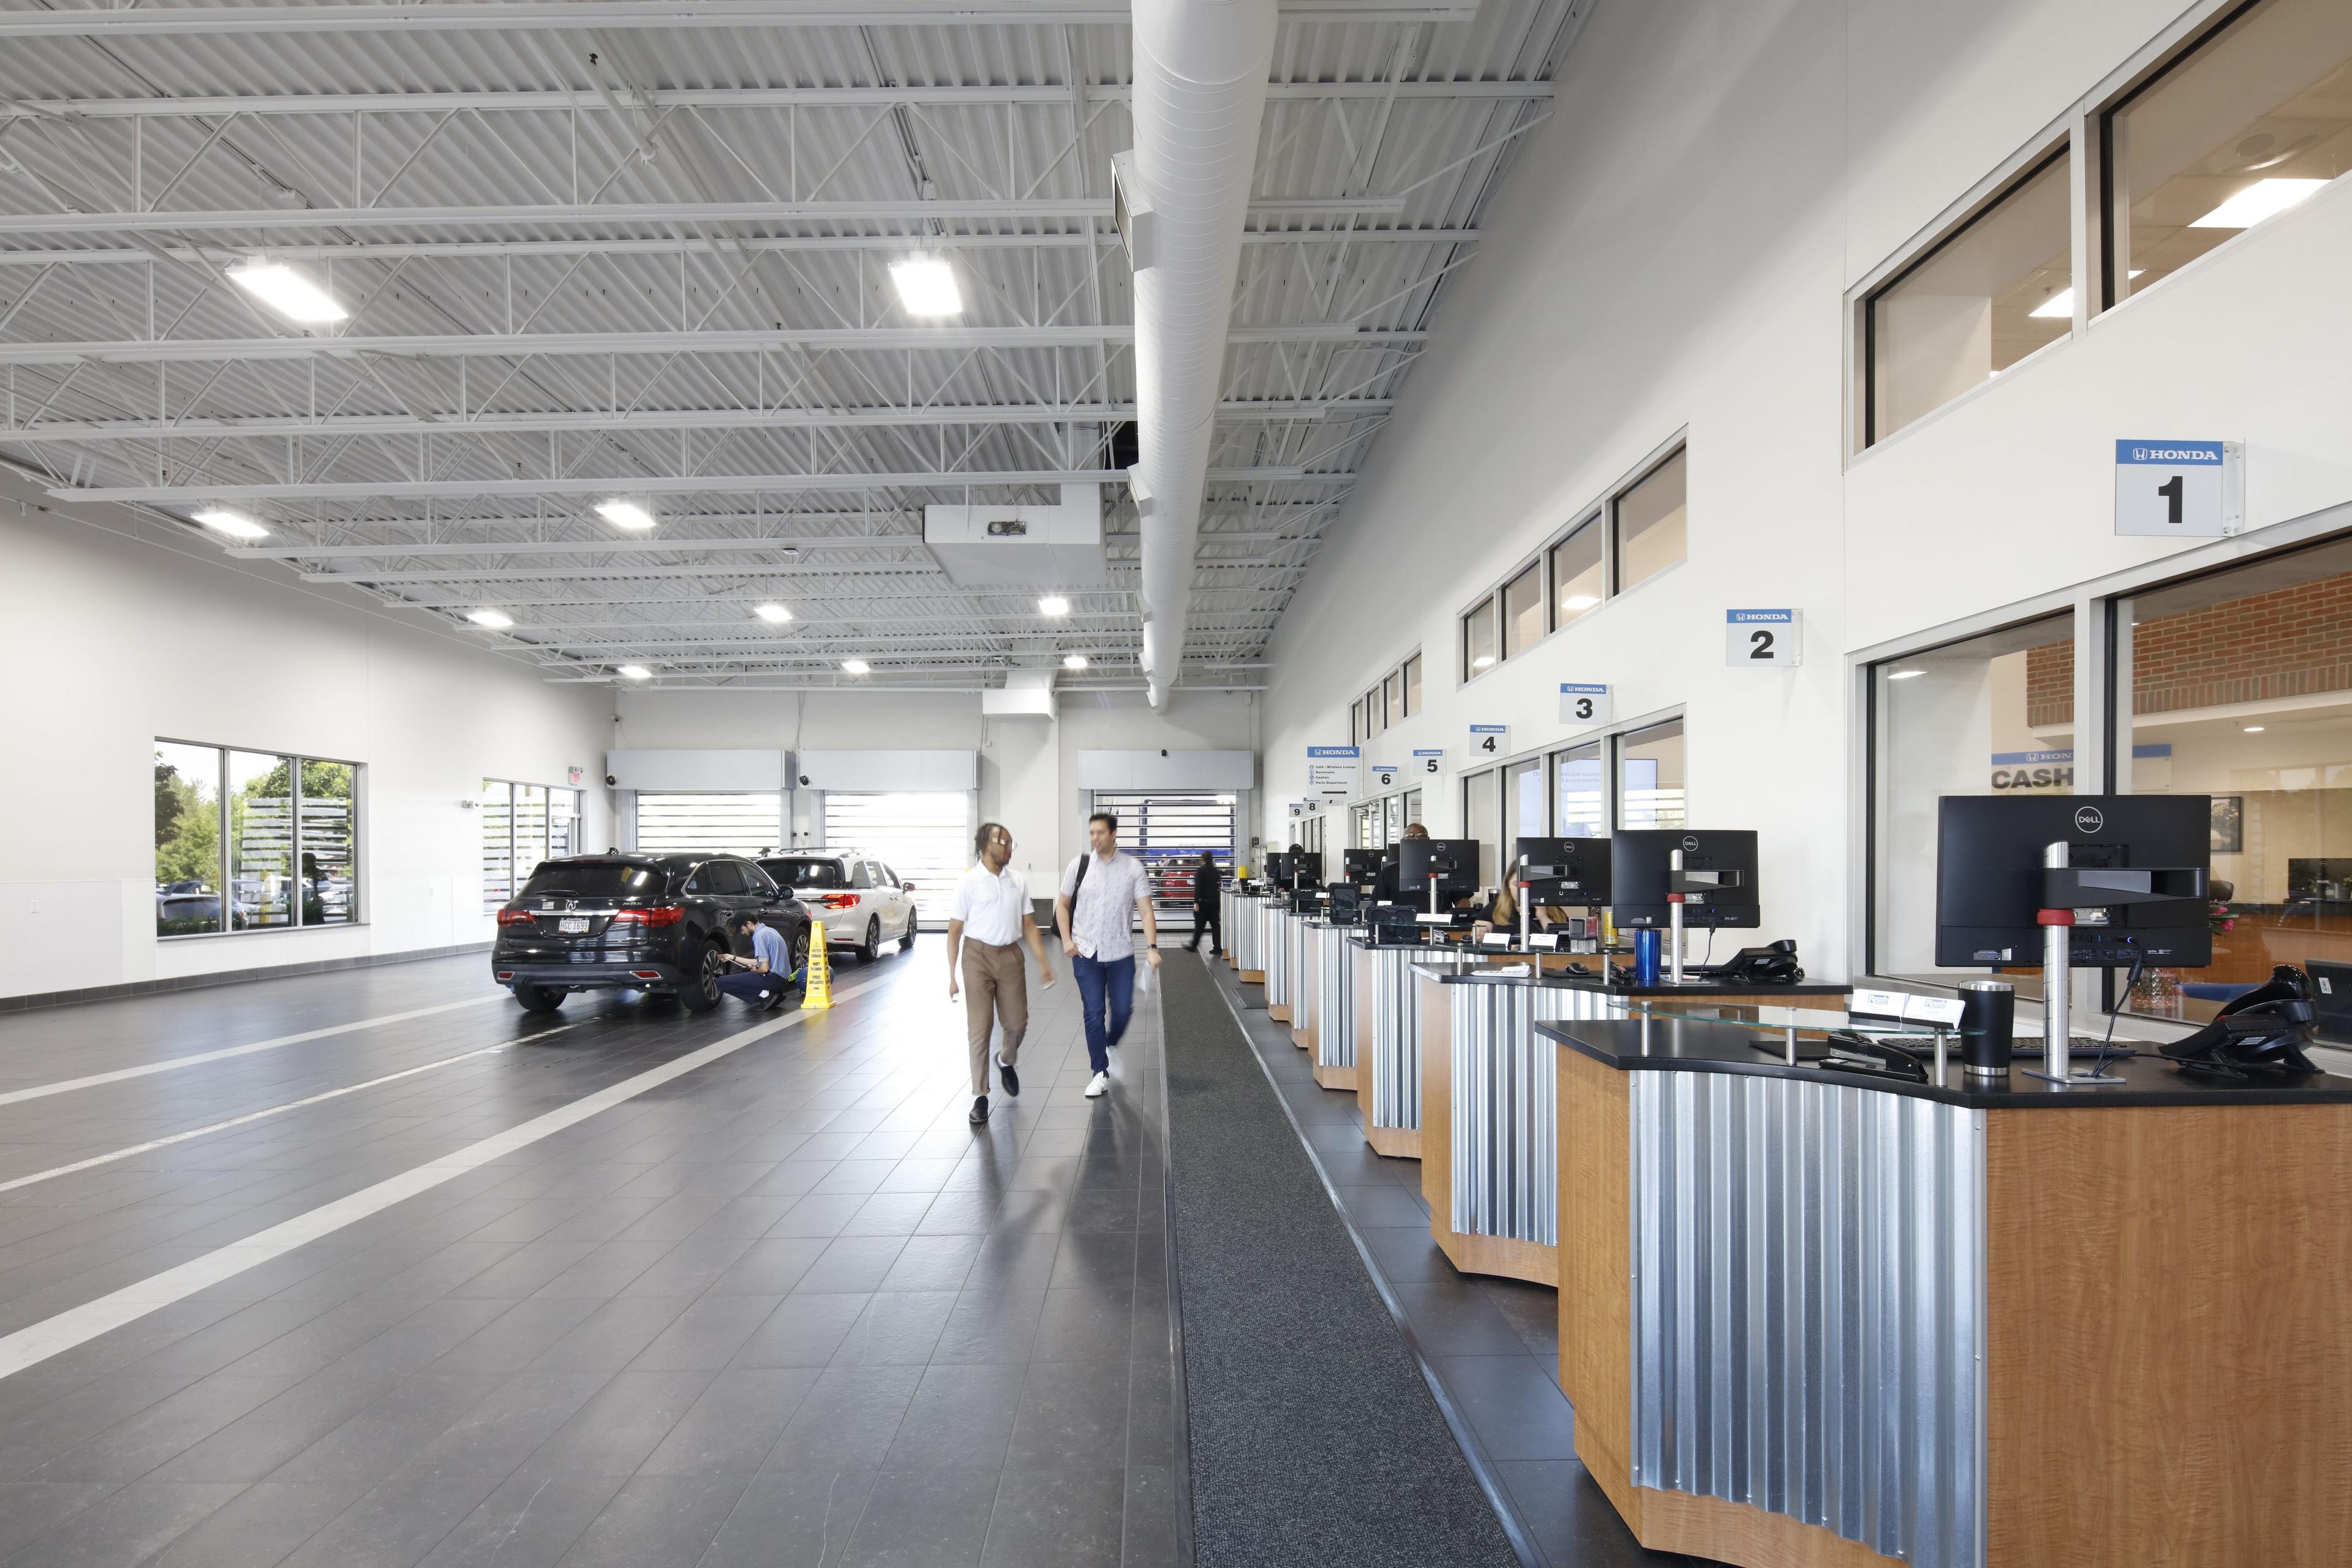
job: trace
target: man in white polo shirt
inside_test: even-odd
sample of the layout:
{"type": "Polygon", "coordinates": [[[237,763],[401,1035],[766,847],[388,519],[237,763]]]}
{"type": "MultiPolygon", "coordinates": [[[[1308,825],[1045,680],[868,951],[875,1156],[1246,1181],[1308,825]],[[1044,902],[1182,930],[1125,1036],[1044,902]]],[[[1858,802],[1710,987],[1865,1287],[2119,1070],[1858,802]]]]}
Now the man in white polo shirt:
{"type": "Polygon", "coordinates": [[[1003,1036],[996,1064],[1005,1094],[1018,1096],[1017,1058],[1027,1023],[1027,997],[1019,946],[1024,941],[1035,957],[1043,987],[1051,988],[1055,980],[1034,919],[1024,877],[1008,867],[1013,841],[1002,824],[983,823],[975,836],[976,863],[960,878],[953,898],[946,943],[950,1001],[958,995],[960,975],[967,994],[968,1041],[974,1101],[968,1119],[975,1124],[986,1121],[989,1112],[989,1045],[992,1024],[1001,1021],[1003,1036]]]}
{"type": "Polygon", "coordinates": [[[1082,854],[1065,870],[1056,904],[1056,918],[1065,952],[1069,956],[1084,1009],[1084,1027],[1093,1076],[1085,1092],[1088,1098],[1099,1098],[1109,1089],[1108,1048],[1118,1046],[1130,1018],[1135,975],[1135,949],[1130,928],[1131,916],[1139,912],[1145,937],[1144,957],[1156,972],[1160,963],[1150,888],[1140,862],[1118,848],[1118,820],[1113,815],[1098,811],[1088,818],[1089,851],[1082,854]]]}

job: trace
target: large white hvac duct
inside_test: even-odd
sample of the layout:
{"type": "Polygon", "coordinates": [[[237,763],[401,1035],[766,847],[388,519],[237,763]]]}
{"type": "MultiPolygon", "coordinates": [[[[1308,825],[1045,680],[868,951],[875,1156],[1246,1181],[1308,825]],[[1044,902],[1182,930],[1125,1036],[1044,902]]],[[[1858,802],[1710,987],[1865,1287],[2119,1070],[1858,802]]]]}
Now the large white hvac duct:
{"type": "Polygon", "coordinates": [[[1139,461],[1133,472],[1139,510],[1143,665],[1153,706],[1164,706],[1181,671],[1188,598],[1227,331],[1275,40],[1277,0],[1136,0],[1133,8],[1133,155],[1120,161],[1121,192],[1135,275],[1139,461]]]}

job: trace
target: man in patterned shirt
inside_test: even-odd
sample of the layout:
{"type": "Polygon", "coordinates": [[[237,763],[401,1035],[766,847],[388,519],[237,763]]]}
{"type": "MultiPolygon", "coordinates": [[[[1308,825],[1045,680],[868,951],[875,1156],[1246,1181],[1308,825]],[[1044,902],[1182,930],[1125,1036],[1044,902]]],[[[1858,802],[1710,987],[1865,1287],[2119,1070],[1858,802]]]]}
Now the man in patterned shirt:
{"type": "Polygon", "coordinates": [[[1118,1045],[1130,1019],[1135,974],[1131,914],[1140,911],[1147,960],[1156,971],[1160,963],[1150,884],[1140,862],[1118,849],[1118,820],[1112,814],[1098,812],[1088,818],[1089,851],[1075,858],[1063,876],[1056,902],[1056,923],[1082,999],[1088,1056],[1093,1076],[1085,1092],[1089,1099],[1102,1096],[1109,1088],[1108,1049],[1118,1045]]]}

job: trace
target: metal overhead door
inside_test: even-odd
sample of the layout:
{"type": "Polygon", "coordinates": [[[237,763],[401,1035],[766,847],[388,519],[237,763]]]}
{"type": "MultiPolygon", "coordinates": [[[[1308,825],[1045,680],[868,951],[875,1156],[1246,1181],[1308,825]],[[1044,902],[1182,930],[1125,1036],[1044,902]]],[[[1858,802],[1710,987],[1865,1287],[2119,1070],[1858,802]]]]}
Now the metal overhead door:
{"type": "Polygon", "coordinates": [[[635,848],[646,853],[727,853],[752,857],[781,843],[782,797],[778,791],[741,793],[637,793],[635,848]]]}
{"type": "Polygon", "coordinates": [[[1233,870],[1236,795],[1231,792],[1196,791],[1094,791],[1091,810],[1110,812],[1118,818],[1120,846],[1142,860],[1153,886],[1155,910],[1163,928],[1190,931],[1193,925],[1192,871],[1203,848],[1213,852],[1223,876],[1233,870]]]}
{"type": "Polygon", "coordinates": [[[882,862],[914,887],[913,900],[922,924],[942,928],[950,910],[955,885],[971,860],[973,795],[969,790],[872,793],[826,791],[824,804],[824,842],[829,852],[860,852],[882,862]]]}

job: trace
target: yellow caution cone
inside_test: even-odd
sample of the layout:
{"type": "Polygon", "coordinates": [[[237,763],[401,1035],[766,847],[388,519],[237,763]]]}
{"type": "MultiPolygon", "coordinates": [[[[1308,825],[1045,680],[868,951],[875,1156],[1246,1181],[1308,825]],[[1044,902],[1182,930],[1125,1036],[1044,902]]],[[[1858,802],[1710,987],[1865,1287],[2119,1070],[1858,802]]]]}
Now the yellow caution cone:
{"type": "Polygon", "coordinates": [[[833,1005],[830,991],[829,954],[824,923],[818,921],[812,922],[805,968],[804,990],[800,1011],[827,1010],[833,1005]]]}

